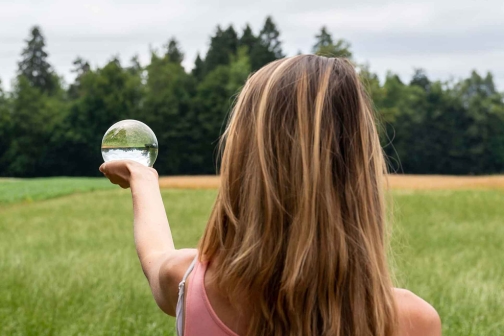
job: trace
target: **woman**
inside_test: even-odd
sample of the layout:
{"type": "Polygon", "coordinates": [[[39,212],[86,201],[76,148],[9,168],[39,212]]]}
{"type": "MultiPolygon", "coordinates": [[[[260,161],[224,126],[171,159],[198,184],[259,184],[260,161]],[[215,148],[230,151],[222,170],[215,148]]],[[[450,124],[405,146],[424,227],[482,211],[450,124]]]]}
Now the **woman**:
{"type": "Polygon", "coordinates": [[[131,187],[134,207],[134,234],[139,257],[157,303],[168,315],[177,316],[178,333],[185,335],[245,335],[436,336],[441,334],[440,318],[431,306],[410,292],[393,288],[386,260],[386,228],[383,199],[385,167],[372,110],[353,66],[344,59],[304,55],[279,60],[265,66],[249,78],[239,96],[222,139],[221,186],[205,231],[197,249],[175,249],[160,194],[156,170],[128,161],[117,161],[104,164],[100,169],[112,182],[124,188],[131,187]]]}

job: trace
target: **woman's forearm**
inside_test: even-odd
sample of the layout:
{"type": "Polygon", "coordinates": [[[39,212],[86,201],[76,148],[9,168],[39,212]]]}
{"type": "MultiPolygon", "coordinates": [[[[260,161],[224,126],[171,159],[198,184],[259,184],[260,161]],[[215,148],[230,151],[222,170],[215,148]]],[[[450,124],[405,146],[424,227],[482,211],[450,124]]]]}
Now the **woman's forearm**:
{"type": "Polygon", "coordinates": [[[133,202],[134,218],[134,236],[137,252],[145,274],[149,278],[148,270],[152,268],[152,263],[159,259],[159,255],[167,255],[175,250],[170,228],[161,196],[157,173],[153,170],[147,171],[143,170],[138,173],[132,172],[131,177],[130,184],[133,202]]]}

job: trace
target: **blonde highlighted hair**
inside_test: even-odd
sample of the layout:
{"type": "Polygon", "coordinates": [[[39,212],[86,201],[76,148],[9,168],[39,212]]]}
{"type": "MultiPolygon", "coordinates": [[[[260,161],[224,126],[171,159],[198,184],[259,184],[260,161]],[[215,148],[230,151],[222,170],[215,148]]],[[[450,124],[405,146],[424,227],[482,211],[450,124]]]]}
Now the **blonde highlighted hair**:
{"type": "Polygon", "coordinates": [[[199,248],[201,259],[215,263],[215,283],[239,311],[247,313],[248,335],[303,335],[378,336],[394,335],[397,317],[392,286],[386,259],[386,235],[383,188],[385,166],[377,132],[374,115],[354,67],[348,60],[310,55],[303,55],[276,61],[265,66],[249,78],[239,96],[222,139],[221,187],[199,248]]]}

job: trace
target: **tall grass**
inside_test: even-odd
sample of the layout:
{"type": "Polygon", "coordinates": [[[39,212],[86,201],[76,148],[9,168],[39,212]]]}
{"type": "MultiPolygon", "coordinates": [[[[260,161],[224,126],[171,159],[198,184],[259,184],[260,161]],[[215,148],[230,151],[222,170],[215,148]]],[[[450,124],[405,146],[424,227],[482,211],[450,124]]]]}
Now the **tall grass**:
{"type": "Polygon", "coordinates": [[[443,335],[472,335],[485,336],[504,335],[504,266],[503,259],[504,225],[504,191],[472,191],[413,192],[395,192],[396,227],[393,247],[398,267],[397,271],[400,285],[412,290],[432,304],[439,311],[443,324],[443,335]]]}
{"type": "MultiPolygon", "coordinates": [[[[117,189],[96,191],[40,201],[5,204],[0,207],[0,335],[174,335],[174,320],[164,315],[155,304],[137,259],[133,242],[131,201],[129,192],[117,189]]],[[[502,243],[504,239],[504,228],[501,224],[504,218],[504,193],[496,191],[459,191],[403,192],[394,192],[395,214],[393,246],[397,268],[398,283],[421,296],[437,308],[443,321],[444,335],[504,335],[504,269],[502,261],[502,243]]],[[[194,247],[202,232],[216,194],[214,190],[162,190],[163,197],[177,247],[194,247]]]]}

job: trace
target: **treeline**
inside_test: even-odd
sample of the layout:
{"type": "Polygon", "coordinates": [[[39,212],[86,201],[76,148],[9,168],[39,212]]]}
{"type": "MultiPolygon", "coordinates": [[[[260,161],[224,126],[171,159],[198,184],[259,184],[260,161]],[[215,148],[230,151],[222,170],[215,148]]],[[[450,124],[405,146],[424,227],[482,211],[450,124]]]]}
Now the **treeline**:
{"type": "MultiPolygon", "coordinates": [[[[182,65],[184,55],[177,40],[173,38],[159,51],[151,51],[150,63],[143,67],[135,56],[126,66],[115,57],[102,68],[93,69],[85,59],[77,58],[74,62],[75,81],[66,86],[49,63],[44,38],[39,27],[33,28],[22,52],[17,76],[11,93],[0,91],[0,175],[25,177],[65,175],[70,176],[98,176],[97,168],[102,161],[100,147],[102,136],[109,126],[122,119],[138,119],[148,124],[157,135],[161,152],[155,166],[161,174],[209,174],[215,172],[217,142],[227,114],[237,93],[250,73],[272,61],[284,57],[279,31],[271,18],[267,18],[257,36],[248,25],[238,33],[232,25],[224,29],[218,27],[212,36],[206,55],[197,55],[192,72],[187,72],[182,65]]],[[[392,170],[409,173],[480,174],[504,172],[504,96],[496,90],[490,73],[483,77],[474,71],[469,78],[456,82],[431,81],[422,70],[418,70],[408,84],[391,72],[382,83],[366,66],[360,65],[358,69],[379,114],[381,136],[392,170]]],[[[315,37],[312,53],[352,58],[351,46],[346,40],[336,39],[324,27],[315,37]]]]}

